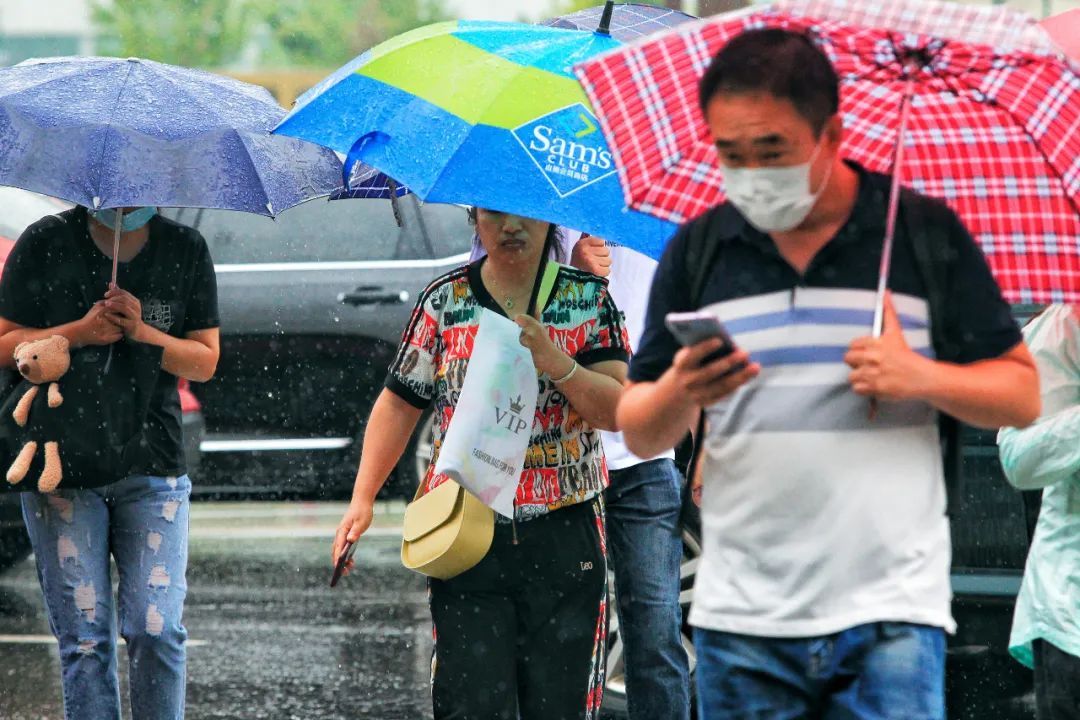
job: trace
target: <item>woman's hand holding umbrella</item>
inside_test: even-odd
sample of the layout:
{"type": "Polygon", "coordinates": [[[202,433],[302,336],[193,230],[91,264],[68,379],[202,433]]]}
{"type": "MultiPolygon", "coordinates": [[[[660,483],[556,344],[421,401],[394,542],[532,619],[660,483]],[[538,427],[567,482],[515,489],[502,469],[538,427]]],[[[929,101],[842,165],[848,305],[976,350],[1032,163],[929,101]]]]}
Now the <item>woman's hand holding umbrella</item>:
{"type": "Polygon", "coordinates": [[[581,239],[576,243],[572,252],[570,264],[574,267],[585,270],[601,277],[610,277],[612,264],[611,253],[605,240],[591,235],[583,235],[581,239]]]}
{"type": "Polygon", "coordinates": [[[147,327],[143,321],[141,303],[138,298],[126,291],[115,286],[106,293],[103,306],[105,310],[104,318],[122,330],[124,336],[136,342],[141,342],[147,327]]]}
{"type": "Polygon", "coordinates": [[[100,346],[105,346],[114,344],[124,337],[124,330],[116,323],[109,319],[104,300],[94,304],[83,318],[76,322],[76,327],[72,341],[73,347],[100,346]]]}

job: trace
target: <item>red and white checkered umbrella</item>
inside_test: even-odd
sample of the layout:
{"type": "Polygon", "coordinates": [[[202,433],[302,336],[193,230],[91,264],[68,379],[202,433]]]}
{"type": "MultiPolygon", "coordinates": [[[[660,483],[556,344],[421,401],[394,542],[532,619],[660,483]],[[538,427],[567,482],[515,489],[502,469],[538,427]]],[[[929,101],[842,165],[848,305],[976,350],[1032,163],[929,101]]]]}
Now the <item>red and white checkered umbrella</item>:
{"type": "Polygon", "coordinates": [[[592,60],[576,68],[616,159],[629,206],[678,223],[691,219],[723,200],[718,160],[698,104],[697,84],[714,55],[733,37],[749,28],[778,27],[809,31],[832,60],[841,79],[842,112],[846,129],[844,155],[878,172],[893,172],[901,117],[908,116],[898,176],[906,185],[949,202],[981,244],[1007,297],[1014,302],[1080,302],[1080,76],[1033,18],[1011,10],[912,0],[874,4],[844,0],[783,0],[776,4],[691,23],[592,60]],[[909,113],[901,112],[910,90],[909,113]],[[918,60],[917,71],[910,72],[912,58],[918,60]]]}

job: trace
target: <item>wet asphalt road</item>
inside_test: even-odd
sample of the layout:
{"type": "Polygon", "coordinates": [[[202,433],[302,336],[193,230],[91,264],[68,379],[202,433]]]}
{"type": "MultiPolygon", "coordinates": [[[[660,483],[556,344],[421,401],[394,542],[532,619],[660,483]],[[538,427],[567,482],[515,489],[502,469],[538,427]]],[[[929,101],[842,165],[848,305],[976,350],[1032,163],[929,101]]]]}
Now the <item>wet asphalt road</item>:
{"type": "MultiPolygon", "coordinates": [[[[430,718],[430,703],[427,687],[431,653],[430,627],[423,579],[399,566],[400,507],[390,507],[377,518],[375,530],[355,555],[361,569],[330,590],[329,539],[344,507],[338,504],[194,504],[185,624],[189,632],[187,715],[188,720],[329,720],[430,718]]],[[[4,720],[60,720],[59,656],[43,608],[31,558],[0,576],[0,717],[4,720]]],[[[126,659],[121,657],[121,679],[126,682],[126,659]]]]}

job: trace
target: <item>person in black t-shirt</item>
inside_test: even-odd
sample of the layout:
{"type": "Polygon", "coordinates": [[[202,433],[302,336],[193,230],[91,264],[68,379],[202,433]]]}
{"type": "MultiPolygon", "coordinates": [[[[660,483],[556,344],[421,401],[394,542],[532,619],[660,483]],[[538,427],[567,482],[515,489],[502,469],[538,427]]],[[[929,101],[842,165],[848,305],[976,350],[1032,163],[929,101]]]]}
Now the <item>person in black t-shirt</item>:
{"type": "Polygon", "coordinates": [[[113,623],[114,609],[110,571],[110,550],[119,571],[118,632],[128,643],[132,715],[138,719],[183,717],[186,632],[181,621],[185,596],[190,486],[184,462],[177,378],[206,382],[214,375],[219,355],[219,323],[214,268],[204,240],[196,231],[158,216],[155,208],[126,208],[122,222],[117,286],[110,288],[115,216],[113,209],[94,213],[80,207],[40,220],[25,231],[12,250],[0,281],[0,367],[11,368],[17,344],[59,334],[69,339],[74,360],[116,343],[143,343],[162,347],[161,365],[145,424],[146,458],[130,475],[93,489],[60,489],[52,495],[22,494],[23,513],[33,547],[51,626],[59,642],[66,715],[92,718],[120,717],[113,623]]]}

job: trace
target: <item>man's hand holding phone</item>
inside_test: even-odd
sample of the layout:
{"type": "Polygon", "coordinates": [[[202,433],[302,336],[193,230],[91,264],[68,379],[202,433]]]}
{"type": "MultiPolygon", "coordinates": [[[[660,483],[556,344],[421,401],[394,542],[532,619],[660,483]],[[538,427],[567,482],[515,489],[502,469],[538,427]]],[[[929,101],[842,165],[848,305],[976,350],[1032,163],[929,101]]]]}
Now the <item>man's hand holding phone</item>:
{"type": "Polygon", "coordinates": [[[705,313],[682,313],[668,315],[667,326],[672,333],[685,347],[675,355],[669,375],[670,382],[700,407],[708,407],[727,397],[759,374],[761,369],[759,365],[751,361],[748,353],[738,349],[718,319],[705,313]]]}

